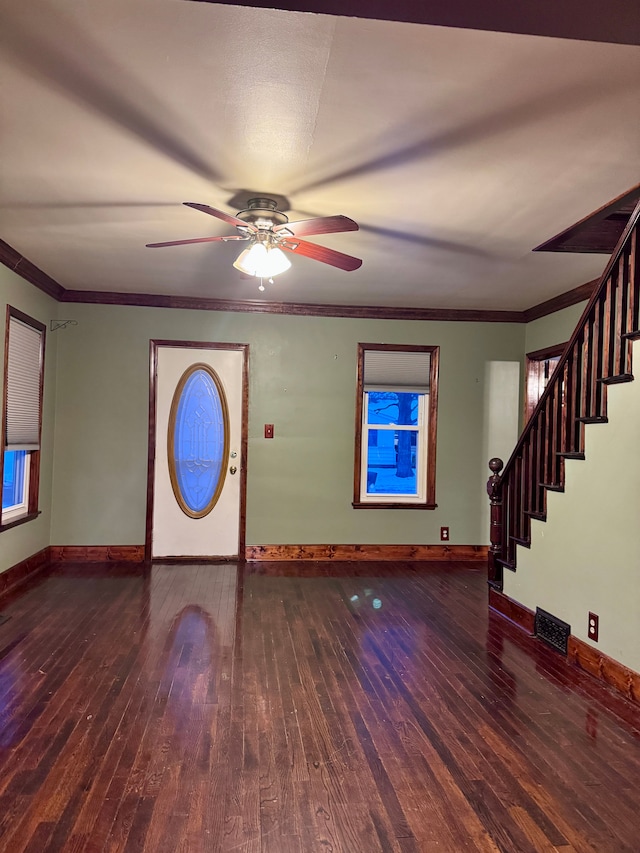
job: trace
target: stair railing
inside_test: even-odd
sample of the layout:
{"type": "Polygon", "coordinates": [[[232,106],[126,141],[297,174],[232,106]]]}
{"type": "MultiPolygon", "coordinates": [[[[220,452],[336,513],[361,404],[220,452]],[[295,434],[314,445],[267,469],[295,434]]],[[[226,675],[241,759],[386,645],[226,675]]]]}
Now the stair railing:
{"type": "Polygon", "coordinates": [[[632,380],[632,340],[640,337],[640,202],[636,207],[538,403],[524,429],[512,454],[503,470],[502,460],[495,458],[488,463],[492,473],[487,485],[491,506],[491,532],[488,571],[489,585],[502,591],[504,568],[516,570],[516,545],[531,546],[531,519],[546,520],[546,492],[564,490],[566,459],[584,459],[584,426],[588,423],[603,423],[607,421],[607,385],[632,380]]]}

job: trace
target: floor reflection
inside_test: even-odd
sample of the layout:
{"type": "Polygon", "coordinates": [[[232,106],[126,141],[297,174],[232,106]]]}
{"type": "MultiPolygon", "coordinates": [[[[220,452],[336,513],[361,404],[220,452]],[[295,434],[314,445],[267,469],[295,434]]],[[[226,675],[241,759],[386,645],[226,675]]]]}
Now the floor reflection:
{"type": "Polygon", "coordinates": [[[146,638],[152,652],[159,656],[155,675],[159,680],[157,700],[167,702],[170,711],[185,711],[193,705],[217,703],[222,686],[229,683],[231,677],[238,585],[238,568],[236,564],[169,565],[159,564],[152,566],[149,583],[149,628],[146,638]]]}

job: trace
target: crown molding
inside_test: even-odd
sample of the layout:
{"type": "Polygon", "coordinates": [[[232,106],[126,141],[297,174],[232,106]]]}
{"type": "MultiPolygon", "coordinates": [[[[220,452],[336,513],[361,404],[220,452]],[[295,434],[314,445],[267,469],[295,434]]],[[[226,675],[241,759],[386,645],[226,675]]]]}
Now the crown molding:
{"type": "Polygon", "coordinates": [[[41,270],[4,241],[0,239],[0,262],[29,282],[56,300],[61,301],[65,290],[61,285],[41,270]]]}
{"type": "Polygon", "coordinates": [[[303,316],[317,316],[346,318],[457,322],[527,323],[589,299],[599,279],[591,281],[523,311],[422,308],[383,306],[328,305],[308,303],[287,303],[252,300],[237,301],[183,296],[66,289],[6,243],[0,239],[0,262],[51,297],[62,303],[93,304],[176,309],[303,316]]]}
{"type": "Polygon", "coordinates": [[[524,318],[523,322],[527,323],[540,318],[557,312],[563,309],[590,299],[600,279],[595,279],[546,301],[523,311],[524,318]]]}
{"type": "Polygon", "coordinates": [[[288,315],[317,316],[349,318],[449,321],[515,323],[524,322],[522,311],[500,311],[445,309],[423,309],[387,306],[363,306],[302,303],[286,303],[251,300],[238,301],[202,298],[146,294],[66,290],[61,301],[75,303],[101,304],[181,309],[288,315]]]}

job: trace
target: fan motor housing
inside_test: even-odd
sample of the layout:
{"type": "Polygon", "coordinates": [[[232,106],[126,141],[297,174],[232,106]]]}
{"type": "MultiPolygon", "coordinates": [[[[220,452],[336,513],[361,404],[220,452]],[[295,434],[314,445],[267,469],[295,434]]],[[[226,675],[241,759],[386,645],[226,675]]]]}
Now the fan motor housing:
{"type": "Polygon", "coordinates": [[[243,221],[257,225],[257,227],[271,227],[288,223],[288,217],[283,213],[276,209],[276,202],[269,198],[259,197],[248,200],[248,208],[237,213],[236,216],[243,221]]]}

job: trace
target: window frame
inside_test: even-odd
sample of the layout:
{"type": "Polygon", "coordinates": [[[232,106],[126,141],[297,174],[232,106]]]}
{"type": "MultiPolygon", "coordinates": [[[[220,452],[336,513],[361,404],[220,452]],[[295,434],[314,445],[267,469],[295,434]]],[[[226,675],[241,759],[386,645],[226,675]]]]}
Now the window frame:
{"type": "MultiPolygon", "coordinates": [[[[29,484],[30,462],[30,453],[26,451],[12,451],[15,453],[20,453],[24,454],[21,462],[22,492],[23,498],[21,502],[10,506],[1,508],[2,518],[6,524],[16,519],[19,519],[28,513],[29,484]]],[[[10,452],[5,447],[3,461],[3,492],[4,490],[4,472],[6,468],[6,454],[10,452]]]]}
{"type": "MultiPolygon", "coordinates": [[[[354,509],[410,509],[431,510],[437,508],[436,497],[437,408],[438,404],[439,346],[359,343],[357,361],[357,378],[355,428],[354,493],[352,505],[354,509]],[[362,492],[363,469],[363,455],[366,444],[363,440],[367,431],[364,424],[365,404],[365,394],[370,388],[365,388],[364,375],[364,367],[365,353],[370,350],[396,352],[428,352],[430,356],[429,369],[429,391],[426,395],[426,426],[422,432],[427,443],[423,451],[426,467],[423,482],[418,485],[418,493],[423,489],[424,500],[406,499],[399,500],[391,495],[373,499],[362,492]]],[[[390,388],[399,392],[416,391],[410,385],[390,388]]]]}
{"type": "Polygon", "coordinates": [[[16,320],[32,328],[40,334],[40,346],[38,370],[39,384],[38,395],[38,448],[26,451],[25,466],[27,470],[25,480],[26,498],[20,510],[11,507],[7,512],[0,510],[0,532],[35,519],[39,514],[39,490],[43,402],[45,346],[46,340],[46,326],[13,306],[7,305],[6,318],[3,375],[2,432],[0,439],[0,481],[4,482],[4,465],[7,448],[8,363],[11,320],[16,320]]]}
{"type": "Polygon", "coordinates": [[[167,458],[170,480],[174,496],[181,510],[190,518],[197,519],[206,517],[215,507],[223,490],[227,471],[226,461],[229,457],[230,437],[230,423],[228,403],[223,383],[212,366],[204,362],[197,362],[188,367],[182,375],[174,392],[170,410],[167,434],[167,458]],[[185,496],[178,471],[176,460],[182,449],[176,441],[176,427],[178,422],[180,407],[186,385],[196,372],[203,372],[208,376],[218,396],[223,438],[220,448],[220,467],[215,486],[207,503],[202,509],[197,510],[190,507],[185,496]]]}

